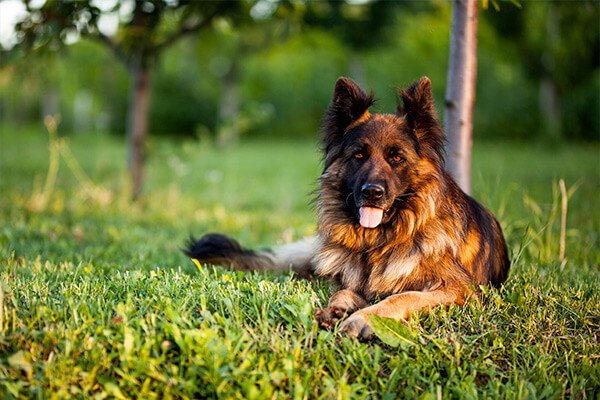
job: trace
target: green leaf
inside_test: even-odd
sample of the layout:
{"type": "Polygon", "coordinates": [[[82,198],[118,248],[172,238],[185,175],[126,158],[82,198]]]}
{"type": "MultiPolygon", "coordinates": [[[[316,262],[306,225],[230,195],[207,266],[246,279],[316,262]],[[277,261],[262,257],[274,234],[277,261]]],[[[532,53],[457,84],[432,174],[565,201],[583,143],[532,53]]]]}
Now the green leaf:
{"type": "Polygon", "coordinates": [[[413,335],[409,328],[402,322],[394,319],[376,316],[377,315],[372,315],[370,319],[372,326],[377,337],[386,344],[393,347],[403,346],[404,347],[409,347],[417,344],[414,340],[413,335]]]}

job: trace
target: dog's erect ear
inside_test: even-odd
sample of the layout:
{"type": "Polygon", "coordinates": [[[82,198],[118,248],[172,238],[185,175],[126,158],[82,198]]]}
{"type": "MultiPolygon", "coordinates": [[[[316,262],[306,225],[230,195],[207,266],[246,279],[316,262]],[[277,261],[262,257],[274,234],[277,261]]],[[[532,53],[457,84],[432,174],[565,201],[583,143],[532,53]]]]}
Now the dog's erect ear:
{"type": "Polygon", "coordinates": [[[345,129],[354,121],[362,117],[373,103],[373,94],[367,95],[351,78],[341,77],[336,81],[332,102],[328,111],[328,117],[334,117],[339,129],[345,129]]]}
{"type": "Polygon", "coordinates": [[[404,116],[409,126],[415,135],[421,146],[433,150],[439,157],[443,158],[443,151],[445,138],[435,110],[433,97],[431,89],[431,82],[429,78],[423,77],[417,82],[400,92],[404,107],[398,106],[398,111],[399,115],[404,116]]]}
{"type": "Polygon", "coordinates": [[[323,130],[323,137],[326,153],[330,150],[333,145],[340,142],[347,127],[355,121],[364,116],[370,106],[374,103],[373,94],[366,94],[352,79],[344,77],[340,77],[336,82],[332,101],[326,113],[323,130]]]}

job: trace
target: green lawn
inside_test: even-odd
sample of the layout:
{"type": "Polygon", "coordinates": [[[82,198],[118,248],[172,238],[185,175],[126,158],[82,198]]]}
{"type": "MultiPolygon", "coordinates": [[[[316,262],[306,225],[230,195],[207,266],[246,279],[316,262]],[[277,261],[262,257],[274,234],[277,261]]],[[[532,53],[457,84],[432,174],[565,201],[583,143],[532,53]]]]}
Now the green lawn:
{"type": "Polygon", "coordinates": [[[596,398],[600,393],[600,153],[599,144],[564,144],[554,148],[522,143],[476,143],[473,168],[474,194],[498,215],[506,233],[514,264],[508,281],[500,291],[487,290],[481,301],[413,317],[407,325],[379,320],[378,341],[360,343],[317,328],[311,312],[327,302],[330,287],[326,282],[296,280],[292,275],[248,274],[204,267],[200,271],[178,251],[188,235],[217,231],[232,235],[248,246],[265,246],[297,239],[315,231],[314,213],[310,201],[321,166],[317,143],[264,141],[245,143],[226,153],[194,141],[150,140],[145,199],[133,205],[128,200],[123,142],[112,137],[80,136],[70,138],[66,160],[61,157],[54,187],[43,192],[49,163],[48,138],[43,130],[0,127],[0,398],[334,398],[596,398]],[[565,264],[559,259],[560,217],[559,178],[572,190],[568,203],[565,264]]]}

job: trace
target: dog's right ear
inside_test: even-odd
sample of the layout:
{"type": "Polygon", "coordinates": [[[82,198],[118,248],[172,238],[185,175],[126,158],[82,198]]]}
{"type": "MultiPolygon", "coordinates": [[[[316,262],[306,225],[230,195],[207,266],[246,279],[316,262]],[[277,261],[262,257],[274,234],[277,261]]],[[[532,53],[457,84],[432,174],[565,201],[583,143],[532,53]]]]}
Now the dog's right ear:
{"type": "Polygon", "coordinates": [[[332,101],[326,113],[323,130],[323,139],[325,147],[325,152],[328,153],[332,146],[341,141],[345,131],[352,123],[361,118],[368,112],[368,108],[374,103],[373,93],[367,94],[352,79],[345,77],[340,77],[336,82],[332,101]]]}
{"type": "Polygon", "coordinates": [[[400,95],[403,102],[403,107],[398,105],[398,114],[405,117],[410,128],[421,145],[423,149],[428,149],[433,151],[431,155],[443,161],[444,144],[445,139],[442,127],[438,120],[437,114],[435,110],[430,78],[423,77],[408,88],[400,91],[400,95]]]}

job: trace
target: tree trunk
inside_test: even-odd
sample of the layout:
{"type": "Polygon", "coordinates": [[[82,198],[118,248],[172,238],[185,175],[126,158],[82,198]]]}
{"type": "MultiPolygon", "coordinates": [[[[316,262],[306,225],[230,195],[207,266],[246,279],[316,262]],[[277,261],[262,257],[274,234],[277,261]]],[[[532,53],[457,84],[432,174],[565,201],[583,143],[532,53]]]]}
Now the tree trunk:
{"type": "Polygon", "coordinates": [[[129,66],[129,70],[131,79],[131,83],[128,124],[128,130],[127,134],[129,147],[128,166],[131,176],[131,187],[133,200],[138,199],[141,194],[143,186],[145,154],[145,142],[147,134],[150,100],[150,71],[147,65],[140,60],[135,60],[129,66]]]}
{"type": "Polygon", "coordinates": [[[362,87],[366,86],[365,77],[365,68],[363,60],[360,54],[354,49],[350,49],[350,52],[348,64],[348,68],[349,76],[358,83],[362,87]]]}
{"type": "Polygon", "coordinates": [[[540,81],[539,94],[539,106],[547,137],[554,143],[559,142],[561,135],[562,118],[561,113],[561,102],[555,82],[549,74],[544,74],[540,81]]]}
{"type": "Polygon", "coordinates": [[[553,142],[558,142],[561,136],[562,122],[562,107],[560,95],[554,77],[556,74],[556,61],[550,49],[555,48],[560,38],[560,33],[559,24],[556,13],[552,3],[548,3],[548,8],[546,22],[546,40],[548,44],[545,49],[542,55],[542,67],[543,73],[540,80],[539,95],[539,106],[547,137],[553,142]]]}
{"type": "Polygon", "coordinates": [[[471,193],[471,160],[473,117],[473,110],[475,98],[475,85],[477,69],[477,29],[478,7],[477,0],[454,0],[452,17],[449,68],[448,73],[446,94],[445,125],[447,140],[447,164],[448,170],[465,193],[471,193]]]}
{"type": "Polygon", "coordinates": [[[60,112],[60,98],[59,91],[55,85],[51,85],[49,90],[46,91],[42,97],[42,105],[41,103],[42,113],[41,117],[42,121],[46,116],[57,116],[60,112]]]}
{"type": "Polygon", "coordinates": [[[221,81],[221,95],[219,107],[219,114],[217,140],[218,147],[225,148],[235,145],[239,138],[240,134],[240,125],[239,121],[240,111],[240,106],[239,75],[237,55],[233,55],[231,61],[228,71],[223,74],[221,81]]]}

